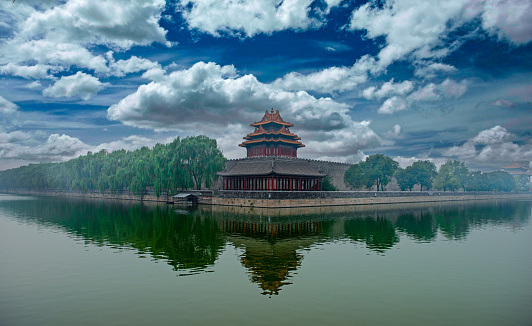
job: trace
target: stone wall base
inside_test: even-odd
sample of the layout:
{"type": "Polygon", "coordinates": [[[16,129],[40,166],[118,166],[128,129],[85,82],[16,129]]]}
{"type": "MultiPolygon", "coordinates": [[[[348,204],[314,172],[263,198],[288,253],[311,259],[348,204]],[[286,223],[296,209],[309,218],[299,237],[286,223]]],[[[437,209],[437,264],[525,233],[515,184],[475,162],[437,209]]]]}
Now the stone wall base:
{"type": "Polygon", "coordinates": [[[454,195],[429,196],[407,197],[393,197],[347,198],[324,198],[302,199],[264,199],[242,198],[228,198],[212,197],[212,205],[234,206],[243,207],[278,208],[309,207],[334,206],[369,205],[380,204],[413,203],[433,202],[454,201],[486,200],[495,199],[532,199],[532,194],[492,194],[488,195],[470,195],[466,196],[454,195]]]}

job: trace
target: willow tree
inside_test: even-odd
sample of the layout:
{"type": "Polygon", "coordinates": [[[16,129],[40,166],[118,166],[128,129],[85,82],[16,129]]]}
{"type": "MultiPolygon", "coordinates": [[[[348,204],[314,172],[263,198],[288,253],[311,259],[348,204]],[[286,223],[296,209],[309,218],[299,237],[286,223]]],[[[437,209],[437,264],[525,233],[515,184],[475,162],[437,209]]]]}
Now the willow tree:
{"type": "Polygon", "coordinates": [[[192,178],[195,189],[200,190],[202,186],[209,188],[217,181],[217,173],[224,168],[226,160],[221,151],[218,149],[216,140],[208,138],[207,136],[201,135],[202,136],[189,137],[182,139],[177,149],[177,157],[184,172],[192,178]]]}

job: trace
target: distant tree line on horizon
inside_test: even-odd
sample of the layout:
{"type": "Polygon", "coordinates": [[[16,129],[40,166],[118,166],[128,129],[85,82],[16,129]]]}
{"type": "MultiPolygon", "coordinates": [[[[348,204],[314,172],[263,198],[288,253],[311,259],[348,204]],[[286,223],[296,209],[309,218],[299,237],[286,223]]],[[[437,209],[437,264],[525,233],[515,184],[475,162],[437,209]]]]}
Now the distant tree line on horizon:
{"type": "Polygon", "coordinates": [[[520,191],[528,191],[528,177],[524,175],[513,176],[504,171],[483,172],[479,171],[471,171],[463,162],[455,160],[444,163],[437,172],[435,164],[427,160],[417,161],[404,169],[400,167],[398,162],[382,154],[376,154],[367,157],[364,161],[352,165],[345,173],[344,181],[351,189],[370,189],[374,187],[383,192],[385,186],[391,182],[392,178],[396,179],[398,185],[402,191],[411,191],[418,184],[421,191],[432,189],[447,191],[453,191],[461,189],[465,191],[497,191],[501,192],[520,191]]]}
{"type": "Polygon", "coordinates": [[[66,162],[33,164],[0,172],[0,189],[9,190],[23,189],[28,190],[46,190],[95,191],[115,193],[122,190],[142,197],[148,188],[152,188],[156,196],[173,193],[180,189],[199,189],[203,186],[209,188],[217,181],[217,173],[224,168],[226,160],[222,153],[218,148],[216,140],[203,136],[177,138],[169,144],[157,144],[151,150],[146,146],[134,151],[118,150],[110,153],[105,150],[81,156],[66,162]]]}

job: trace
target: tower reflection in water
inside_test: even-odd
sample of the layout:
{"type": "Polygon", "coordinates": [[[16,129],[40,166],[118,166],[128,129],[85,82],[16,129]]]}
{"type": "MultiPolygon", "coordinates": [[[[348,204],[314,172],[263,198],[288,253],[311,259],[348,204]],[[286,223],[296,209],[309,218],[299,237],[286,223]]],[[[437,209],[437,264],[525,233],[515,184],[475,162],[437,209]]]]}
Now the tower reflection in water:
{"type": "Polygon", "coordinates": [[[518,229],[529,222],[532,203],[524,201],[501,201],[448,204],[435,203],[420,205],[394,205],[316,209],[251,210],[247,208],[204,206],[194,210],[178,209],[170,206],[132,203],[120,201],[53,198],[34,198],[30,200],[0,200],[0,212],[6,212],[24,222],[62,230],[76,240],[82,240],[87,244],[124,250],[135,250],[139,256],[167,262],[181,276],[211,271],[226,246],[231,245],[242,250],[239,261],[249,274],[251,281],[257,284],[265,295],[278,295],[283,287],[290,284],[302,263],[305,251],[319,244],[340,240],[363,244],[370,252],[383,255],[403,238],[407,237],[419,243],[433,242],[439,235],[449,240],[464,240],[471,230],[489,225],[500,225],[518,229]]]}
{"type": "Polygon", "coordinates": [[[233,220],[222,217],[220,225],[223,232],[227,234],[227,240],[233,243],[235,247],[243,249],[243,253],[240,258],[241,263],[249,272],[251,281],[259,285],[265,295],[278,295],[282,286],[291,284],[290,279],[292,275],[302,263],[303,255],[300,250],[308,247],[317,242],[323,233],[324,226],[328,227],[332,222],[317,221],[290,221],[277,222],[258,220],[233,220]]]}

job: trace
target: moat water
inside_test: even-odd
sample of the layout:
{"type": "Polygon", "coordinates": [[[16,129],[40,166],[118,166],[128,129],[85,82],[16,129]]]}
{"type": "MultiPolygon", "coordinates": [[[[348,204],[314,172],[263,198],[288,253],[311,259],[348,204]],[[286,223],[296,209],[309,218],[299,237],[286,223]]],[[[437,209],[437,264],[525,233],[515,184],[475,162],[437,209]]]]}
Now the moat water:
{"type": "Polygon", "coordinates": [[[456,203],[438,203],[414,205],[391,205],[299,210],[260,210],[201,206],[196,209],[115,201],[0,195],[0,325],[295,325],[529,325],[532,320],[532,200],[499,200],[456,203]]]}

